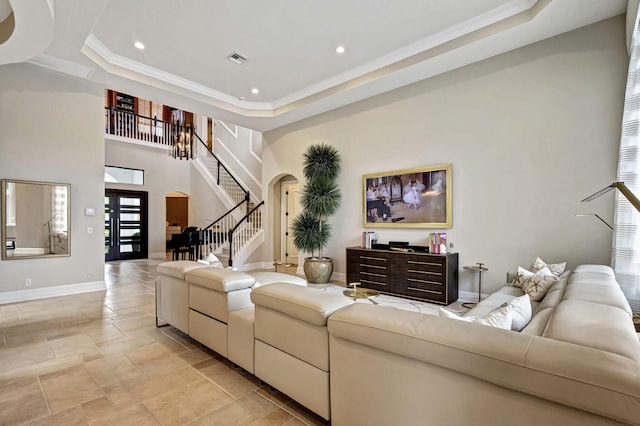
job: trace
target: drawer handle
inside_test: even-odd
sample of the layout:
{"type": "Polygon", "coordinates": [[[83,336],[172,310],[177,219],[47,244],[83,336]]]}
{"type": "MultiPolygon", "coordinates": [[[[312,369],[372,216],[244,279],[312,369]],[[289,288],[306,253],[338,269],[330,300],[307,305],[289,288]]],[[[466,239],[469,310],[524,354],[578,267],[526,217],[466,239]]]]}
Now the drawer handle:
{"type": "Polygon", "coordinates": [[[443,274],[439,272],[425,271],[410,269],[407,271],[409,272],[423,274],[433,275],[442,276],[443,274]]]}
{"type": "Polygon", "coordinates": [[[385,270],[387,269],[386,266],[373,265],[365,264],[360,264],[360,267],[370,268],[385,269],[385,270]]]}
{"type": "Polygon", "coordinates": [[[387,259],[385,258],[374,257],[366,256],[360,256],[360,259],[373,260],[387,262],[387,259]]]}
{"type": "Polygon", "coordinates": [[[368,272],[361,272],[361,275],[365,275],[381,277],[385,278],[388,276],[383,274],[379,274],[368,272]]]}
{"type": "Polygon", "coordinates": [[[442,267],[443,266],[441,263],[423,262],[408,260],[407,263],[414,264],[425,265],[442,267]]]}
{"type": "Polygon", "coordinates": [[[362,280],[362,279],[359,281],[363,282],[376,285],[383,286],[387,286],[385,285],[387,284],[378,282],[367,280],[362,280]]]}
{"type": "Polygon", "coordinates": [[[424,283],[436,285],[441,285],[444,283],[431,281],[426,280],[422,280],[418,279],[408,278],[408,281],[424,283]]]}
{"type": "Polygon", "coordinates": [[[411,287],[408,287],[408,289],[422,292],[426,293],[437,294],[442,295],[442,292],[430,290],[423,289],[411,287]]]}

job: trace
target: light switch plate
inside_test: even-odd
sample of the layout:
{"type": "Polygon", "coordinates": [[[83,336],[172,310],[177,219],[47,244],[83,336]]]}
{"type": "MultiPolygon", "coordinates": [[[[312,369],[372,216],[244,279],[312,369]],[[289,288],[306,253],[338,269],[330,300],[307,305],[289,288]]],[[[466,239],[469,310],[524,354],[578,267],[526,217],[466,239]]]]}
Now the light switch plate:
{"type": "Polygon", "coordinates": [[[85,216],[95,216],[95,209],[93,208],[85,208],[85,216]]]}

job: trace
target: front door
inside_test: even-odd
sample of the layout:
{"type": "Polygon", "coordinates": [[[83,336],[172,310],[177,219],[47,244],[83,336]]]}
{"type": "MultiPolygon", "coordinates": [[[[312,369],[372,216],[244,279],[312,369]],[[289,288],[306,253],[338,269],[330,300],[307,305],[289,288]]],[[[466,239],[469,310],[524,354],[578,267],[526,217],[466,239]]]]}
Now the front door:
{"type": "Polygon", "coordinates": [[[147,192],[116,190],[106,189],[105,194],[105,261],[148,258],[147,214],[147,192]]]}

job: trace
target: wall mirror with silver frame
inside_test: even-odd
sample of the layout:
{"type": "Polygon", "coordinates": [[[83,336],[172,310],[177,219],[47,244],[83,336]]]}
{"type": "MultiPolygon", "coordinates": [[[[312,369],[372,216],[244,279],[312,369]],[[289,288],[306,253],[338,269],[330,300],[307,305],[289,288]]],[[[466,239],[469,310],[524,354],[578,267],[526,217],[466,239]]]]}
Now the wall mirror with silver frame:
{"type": "Polygon", "coordinates": [[[2,241],[1,254],[3,260],[40,258],[45,257],[51,257],[70,256],[70,184],[1,179],[1,236],[2,241]]]}

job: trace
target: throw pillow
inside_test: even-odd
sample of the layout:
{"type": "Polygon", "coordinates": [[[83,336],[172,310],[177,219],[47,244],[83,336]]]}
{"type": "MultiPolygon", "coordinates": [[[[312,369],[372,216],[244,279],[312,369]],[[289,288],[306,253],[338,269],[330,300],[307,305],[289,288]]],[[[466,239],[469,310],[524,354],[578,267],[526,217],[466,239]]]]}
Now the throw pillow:
{"type": "Polygon", "coordinates": [[[523,283],[528,279],[534,275],[534,273],[526,269],[519,266],[518,271],[515,275],[511,285],[517,287],[522,288],[523,283]]]}
{"type": "Polygon", "coordinates": [[[536,257],[529,267],[529,271],[534,272],[534,273],[539,271],[546,267],[548,268],[553,275],[557,276],[561,275],[564,271],[566,266],[566,262],[557,263],[553,264],[548,264],[543,261],[540,257],[536,257]]]}
{"type": "Polygon", "coordinates": [[[209,253],[209,255],[202,261],[199,260],[199,262],[204,263],[217,268],[224,268],[224,265],[222,264],[214,253],[209,253]]]}
{"type": "Polygon", "coordinates": [[[530,321],[532,317],[532,312],[530,298],[529,294],[524,294],[523,296],[517,297],[513,299],[510,302],[503,304],[511,307],[512,315],[512,319],[511,330],[516,331],[521,331],[530,321]]]}
{"type": "Polygon", "coordinates": [[[439,314],[441,317],[450,318],[467,322],[471,322],[484,325],[510,330],[512,323],[512,315],[511,306],[506,306],[495,309],[482,317],[462,317],[450,312],[443,308],[439,308],[439,314]]]}
{"type": "Polygon", "coordinates": [[[558,281],[558,277],[552,273],[550,271],[547,267],[545,267],[526,280],[522,286],[523,291],[529,295],[532,301],[541,301],[551,286],[558,281]]]}

